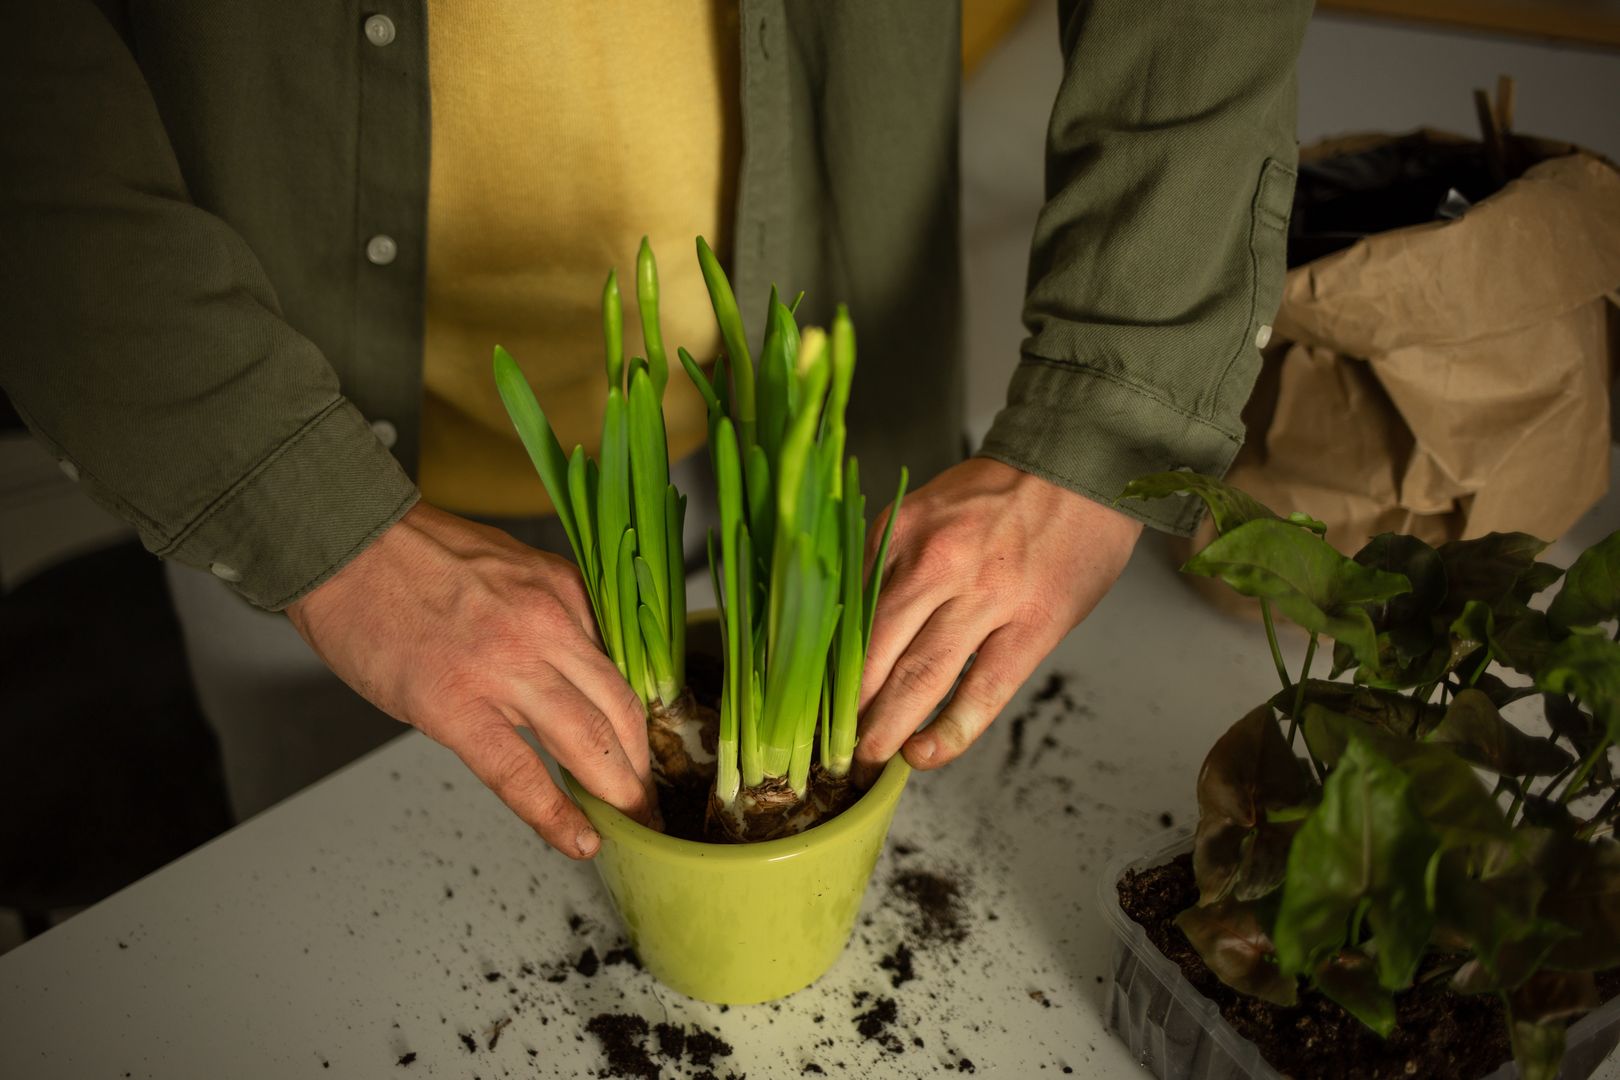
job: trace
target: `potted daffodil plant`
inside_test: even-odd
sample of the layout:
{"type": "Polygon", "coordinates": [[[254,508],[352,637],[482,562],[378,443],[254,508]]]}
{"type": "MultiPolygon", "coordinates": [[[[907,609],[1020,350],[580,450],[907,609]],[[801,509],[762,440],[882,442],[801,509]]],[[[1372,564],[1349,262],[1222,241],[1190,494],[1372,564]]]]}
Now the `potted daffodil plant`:
{"type": "MultiPolygon", "coordinates": [[[[815,980],[842,951],[909,770],[898,757],[864,794],[850,784],[858,697],[894,515],[867,570],[867,520],[857,461],[846,454],[845,418],[855,365],[855,331],[842,306],[828,328],[799,328],[795,310],[772,289],[758,346],[750,340],[729,280],[701,237],[695,247],[725,351],[707,372],[683,346],[674,355],[704,400],[719,516],[707,542],[718,613],[688,617],[682,538],[688,498],[672,484],[662,403],[672,368],[660,325],[658,265],[645,239],[637,257],[636,291],[643,355],[625,354],[623,304],[616,274],[609,273],[601,296],[607,398],[599,453],[563,449],[513,356],[495,348],[495,384],[571,544],[605,650],[646,707],[649,740],[668,835],[638,825],[570,782],[571,789],[604,839],[597,865],[637,951],[651,972],[676,989],[707,1000],[739,1004],[779,997],[815,980]],[[712,685],[691,685],[688,646],[708,650],[712,685]]],[[[907,485],[903,471],[893,505],[897,510],[907,485]]]]}

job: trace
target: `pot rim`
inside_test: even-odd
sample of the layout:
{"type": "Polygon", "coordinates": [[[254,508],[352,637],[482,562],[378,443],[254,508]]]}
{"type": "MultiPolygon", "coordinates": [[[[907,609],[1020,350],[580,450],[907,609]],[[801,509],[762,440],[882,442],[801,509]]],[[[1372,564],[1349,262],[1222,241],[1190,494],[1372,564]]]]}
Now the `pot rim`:
{"type": "Polygon", "coordinates": [[[669,836],[642,825],[586,791],[566,769],[559,770],[571,796],[583,808],[601,833],[632,849],[671,861],[734,864],[774,862],[799,856],[815,848],[836,844],[843,836],[870,828],[873,819],[885,814],[895,802],[913,770],[900,754],[896,754],[885,766],[877,781],[851,806],[829,820],[796,835],[761,842],[738,844],[708,843],[669,836]]]}

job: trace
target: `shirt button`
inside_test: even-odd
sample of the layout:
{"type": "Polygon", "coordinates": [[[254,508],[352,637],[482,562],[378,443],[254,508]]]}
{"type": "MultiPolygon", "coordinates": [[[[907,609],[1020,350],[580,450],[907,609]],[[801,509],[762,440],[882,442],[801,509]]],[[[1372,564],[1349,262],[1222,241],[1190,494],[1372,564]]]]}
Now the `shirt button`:
{"type": "Polygon", "coordinates": [[[239,570],[222,563],[216,562],[210,565],[210,571],[217,577],[228,582],[239,582],[242,576],[239,570]]]}
{"type": "Polygon", "coordinates": [[[65,459],[59,462],[59,468],[68,479],[74,482],[78,482],[80,474],[78,468],[73,462],[65,459]]]}
{"type": "Polygon", "coordinates": [[[397,244],[393,238],[385,234],[378,234],[370,239],[366,244],[365,253],[368,260],[375,265],[384,266],[393,262],[397,254],[397,244]]]}
{"type": "Polygon", "coordinates": [[[381,419],[370,422],[370,427],[376,437],[385,448],[392,449],[397,441],[398,435],[397,429],[393,423],[385,419],[381,419]]]}
{"type": "Polygon", "coordinates": [[[1255,346],[1261,349],[1265,348],[1271,339],[1273,331],[1269,324],[1263,324],[1258,329],[1255,338],[1255,346]]]}
{"type": "Polygon", "coordinates": [[[389,45],[395,40],[396,34],[395,24],[388,16],[381,14],[376,14],[367,18],[364,23],[364,32],[368,41],[375,46],[381,47],[389,45]]]}

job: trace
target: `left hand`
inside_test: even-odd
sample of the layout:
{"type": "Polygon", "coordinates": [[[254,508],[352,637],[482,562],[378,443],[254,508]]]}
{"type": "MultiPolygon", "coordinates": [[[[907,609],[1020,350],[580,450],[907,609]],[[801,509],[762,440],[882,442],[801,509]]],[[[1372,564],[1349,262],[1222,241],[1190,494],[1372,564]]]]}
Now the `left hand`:
{"type": "MultiPolygon", "coordinates": [[[[877,609],[861,693],[861,732],[855,753],[856,776],[867,782],[898,749],[915,769],[934,769],[955,759],[980,736],[1059,641],[1093,610],[1124,568],[1143,526],[1134,519],[1067,489],[992,459],[975,458],[954,466],[904,500],[877,609]],[[950,700],[931,724],[918,733],[918,724],[950,693],[950,700]],[[950,689],[971,656],[975,660],[952,694],[950,689]]],[[[881,521],[871,529],[874,539],[881,535],[881,521]]]]}

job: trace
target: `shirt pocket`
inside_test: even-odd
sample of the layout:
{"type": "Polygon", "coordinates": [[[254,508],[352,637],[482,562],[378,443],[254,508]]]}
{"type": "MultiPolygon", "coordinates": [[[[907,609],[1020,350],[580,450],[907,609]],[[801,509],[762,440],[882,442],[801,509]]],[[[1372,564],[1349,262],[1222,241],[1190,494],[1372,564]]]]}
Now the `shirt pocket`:
{"type": "Polygon", "coordinates": [[[1281,303],[1286,271],[1286,239],[1297,175],[1296,169],[1277,158],[1268,158],[1262,170],[1252,205],[1249,243],[1252,275],[1249,332],[1258,347],[1265,343],[1258,339],[1267,335],[1260,328],[1269,326],[1281,303]]]}

